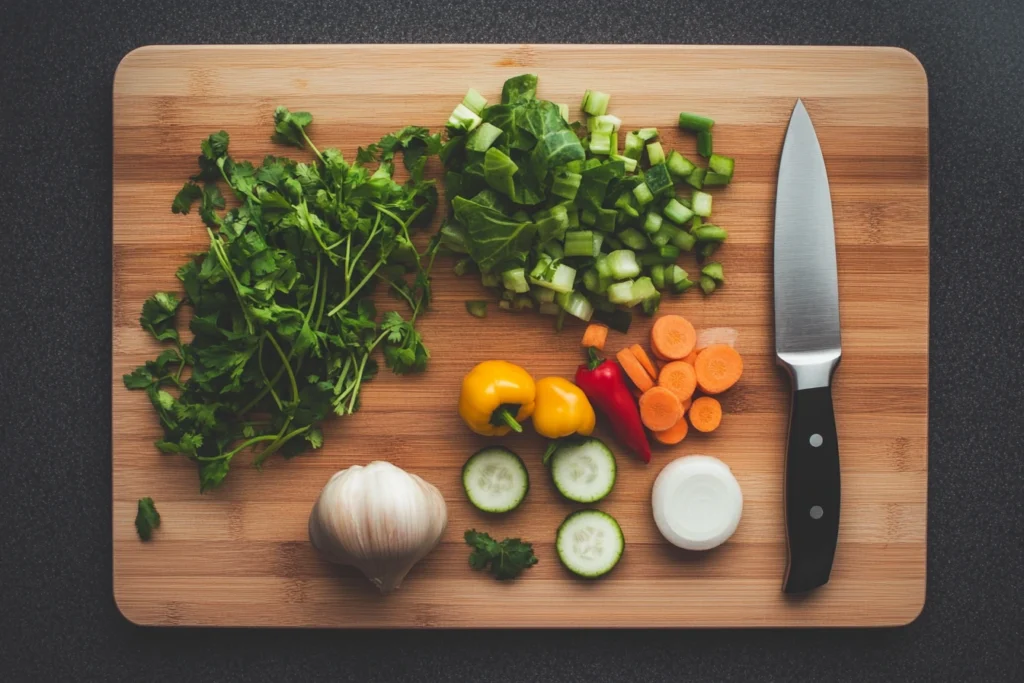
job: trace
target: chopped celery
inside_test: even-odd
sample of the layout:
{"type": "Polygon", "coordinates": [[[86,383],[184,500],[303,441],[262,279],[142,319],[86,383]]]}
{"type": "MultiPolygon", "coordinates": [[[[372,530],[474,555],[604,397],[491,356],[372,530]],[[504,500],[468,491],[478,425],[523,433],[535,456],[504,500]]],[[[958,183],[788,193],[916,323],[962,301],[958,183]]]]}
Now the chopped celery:
{"type": "Polygon", "coordinates": [[[487,314],[487,308],[488,302],[479,300],[467,300],[465,303],[466,310],[475,317],[480,318],[485,318],[487,314]]]}
{"type": "Polygon", "coordinates": [[[711,157],[713,148],[712,133],[709,131],[700,131],[697,135],[697,145],[698,153],[706,158],[711,157]]]}
{"type": "Polygon", "coordinates": [[[623,156],[639,161],[644,150],[644,142],[636,132],[630,132],[625,135],[623,156]]]}
{"type": "Polygon", "coordinates": [[[693,234],[699,242],[723,242],[727,237],[727,231],[719,226],[709,224],[705,224],[694,230],[693,234]]]}
{"type": "Polygon", "coordinates": [[[593,315],[594,309],[593,305],[586,296],[579,292],[574,291],[565,295],[560,295],[558,302],[561,307],[569,314],[583,321],[589,321],[593,315]]]}
{"type": "Polygon", "coordinates": [[[466,149],[470,151],[481,152],[486,152],[497,139],[503,133],[502,129],[487,122],[484,122],[471,133],[466,140],[466,149]]]}
{"type": "Polygon", "coordinates": [[[594,116],[587,127],[593,132],[617,132],[621,126],[621,119],[613,115],[606,114],[594,116]]]}
{"type": "Polygon", "coordinates": [[[575,199],[582,180],[582,175],[577,173],[567,171],[563,171],[554,174],[552,182],[551,193],[559,197],[569,200],[575,199]]]}
{"type": "Polygon", "coordinates": [[[675,198],[668,202],[664,208],[664,215],[678,225],[680,225],[691,219],[695,212],[688,208],[675,198]]]}
{"type": "Polygon", "coordinates": [[[710,277],[705,275],[701,275],[699,279],[699,284],[705,295],[708,295],[715,291],[717,285],[716,284],[715,280],[710,277]]]}
{"type": "Polygon", "coordinates": [[[604,162],[599,159],[593,158],[589,158],[583,162],[581,172],[584,171],[593,169],[602,166],[604,162]]]}
{"type": "Polygon", "coordinates": [[[669,155],[666,162],[670,173],[677,178],[684,179],[690,175],[696,167],[693,163],[676,151],[674,149],[669,155]]]}
{"type": "Polygon", "coordinates": [[[596,214],[592,211],[588,209],[585,209],[579,212],[579,221],[581,225],[591,227],[595,225],[597,220],[596,214]]]}
{"type": "Polygon", "coordinates": [[[557,105],[560,115],[566,123],[570,123],[569,114],[570,116],[569,108],[569,104],[559,103],[557,105]]]}
{"type": "Polygon", "coordinates": [[[600,132],[593,132],[590,137],[590,151],[596,155],[608,155],[612,153],[612,141],[615,134],[611,132],[602,133],[600,132]]]}
{"type": "Polygon", "coordinates": [[[556,331],[557,332],[561,332],[563,328],[566,313],[564,309],[559,306],[559,310],[557,314],[554,326],[556,331]]]}
{"type": "Polygon", "coordinates": [[[734,171],[734,158],[716,154],[711,154],[708,160],[708,164],[709,170],[717,174],[727,177],[731,179],[734,171]]]}
{"type": "Polygon", "coordinates": [[[724,270],[720,262],[711,262],[704,266],[700,272],[704,275],[710,277],[717,283],[724,283],[724,270]]]}
{"type": "Polygon", "coordinates": [[[452,113],[448,121],[447,126],[452,129],[457,130],[463,130],[468,132],[473,130],[482,123],[482,118],[475,112],[470,109],[464,104],[460,103],[452,113]]]}
{"type": "Polygon", "coordinates": [[[592,257],[594,253],[594,232],[587,230],[581,230],[577,231],[571,231],[566,233],[564,243],[564,255],[568,257],[581,256],[585,256],[592,257]]]}
{"type": "Polygon", "coordinates": [[[599,91],[595,91],[587,90],[584,95],[581,107],[585,113],[595,116],[600,116],[606,114],[610,99],[610,95],[599,91]]]}
{"type": "Polygon", "coordinates": [[[697,166],[685,180],[685,182],[695,189],[702,189],[704,180],[706,174],[706,170],[697,166]]]}
{"type": "Polygon", "coordinates": [[[549,256],[542,254],[528,276],[531,279],[536,279],[540,280],[544,279],[548,279],[550,272],[553,271],[553,265],[552,260],[549,256]]]}
{"type": "Polygon", "coordinates": [[[617,213],[614,209],[607,209],[602,207],[598,210],[596,220],[596,228],[604,232],[610,232],[614,230],[617,213]]]}
{"type": "Polygon", "coordinates": [[[692,210],[694,214],[705,218],[710,216],[712,211],[712,197],[710,194],[695,190],[692,196],[692,210]]]}
{"type": "Polygon", "coordinates": [[[534,309],[534,302],[529,296],[517,296],[513,301],[513,309],[517,311],[526,310],[534,309]]]}
{"type": "Polygon", "coordinates": [[[604,243],[608,248],[610,252],[618,250],[625,248],[621,241],[614,235],[610,234],[606,234],[604,243]]]}
{"type": "Polygon", "coordinates": [[[601,254],[601,249],[605,236],[601,233],[593,233],[592,246],[592,250],[591,257],[597,259],[601,254]]]}
{"type": "Polygon", "coordinates": [[[531,290],[531,293],[536,301],[541,304],[548,302],[553,302],[557,293],[553,290],[538,287],[531,290]]]}
{"type": "Polygon", "coordinates": [[[661,264],[656,264],[651,266],[650,271],[650,277],[656,289],[661,290],[665,288],[665,266],[661,264]]]}
{"type": "Polygon", "coordinates": [[[611,277],[611,271],[608,260],[608,256],[605,254],[599,254],[595,260],[595,268],[601,277],[611,277]]]}
{"type": "Polygon", "coordinates": [[[648,156],[649,162],[652,166],[664,163],[666,158],[661,142],[651,142],[646,145],[646,149],[648,156]]]}
{"type": "Polygon", "coordinates": [[[624,203],[619,207],[617,225],[628,225],[635,219],[639,217],[640,213],[631,203],[624,203]]]}
{"type": "Polygon", "coordinates": [[[504,300],[499,301],[499,308],[503,310],[510,311],[512,310],[512,302],[508,300],[504,300]]]}
{"type": "Polygon", "coordinates": [[[659,196],[670,191],[675,187],[666,165],[662,163],[650,167],[644,174],[644,181],[654,196],[659,196]]]}
{"type": "Polygon", "coordinates": [[[683,230],[679,230],[670,238],[670,243],[682,251],[691,251],[696,243],[696,238],[689,232],[683,230]]]}
{"type": "Polygon", "coordinates": [[[609,155],[609,159],[613,161],[620,161],[622,162],[627,173],[632,173],[636,171],[638,165],[638,161],[627,156],[620,155],[612,153],[614,154],[609,155]]]}
{"type": "Polygon", "coordinates": [[[597,293],[604,295],[607,291],[610,285],[614,283],[614,279],[609,276],[600,275],[599,280],[597,293]]]}
{"type": "Polygon", "coordinates": [[[700,246],[698,254],[698,262],[702,262],[706,259],[713,255],[720,245],[720,242],[705,242],[700,246]]]}
{"type": "Polygon", "coordinates": [[[645,249],[648,245],[648,241],[641,232],[633,228],[629,228],[618,233],[619,238],[623,244],[633,250],[638,251],[645,249]]]}
{"type": "Polygon", "coordinates": [[[501,299],[504,300],[510,301],[510,302],[514,300],[516,295],[514,291],[508,290],[503,290],[501,294],[501,299]]]}
{"type": "Polygon", "coordinates": [[[635,132],[645,143],[650,142],[658,138],[658,128],[643,128],[635,132]]]}
{"type": "Polygon", "coordinates": [[[731,179],[727,176],[722,175],[712,171],[708,171],[705,175],[704,182],[704,187],[719,186],[728,185],[731,179]]]}
{"type": "Polygon", "coordinates": [[[574,205],[567,206],[567,218],[568,222],[567,229],[577,229],[580,227],[579,218],[579,209],[574,205]]]}
{"type": "Polygon", "coordinates": [[[664,266],[673,264],[676,259],[674,258],[664,258],[656,251],[647,251],[638,255],[637,260],[642,268],[649,268],[655,265],[659,265],[664,266]]]}
{"type": "Polygon", "coordinates": [[[660,247],[668,244],[679,230],[670,223],[664,223],[657,233],[650,236],[651,243],[656,247],[660,247]]]}
{"type": "Polygon", "coordinates": [[[649,187],[646,183],[641,183],[633,188],[633,193],[640,207],[641,208],[645,207],[654,200],[654,195],[649,187]]]}
{"type": "Polygon", "coordinates": [[[597,293],[600,289],[600,277],[596,270],[592,269],[589,269],[583,273],[583,285],[589,291],[597,293]]]}
{"type": "Polygon", "coordinates": [[[569,172],[576,173],[581,173],[583,169],[584,165],[584,160],[573,160],[564,165],[564,169],[569,172]]]}
{"type": "Polygon", "coordinates": [[[484,96],[474,89],[470,88],[464,97],[462,103],[464,105],[475,114],[480,115],[487,104],[487,100],[484,96]]]}
{"type": "Polygon", "coordinates": [[[611,252],[608,256],[608,266],[611,276],[618,280],[636,277],[640,272],[640,268],[636,260],[636,256],[634,252],[629,250],[622,249],[611,252]]]}
{"type": "Polygon", "coordinates": [[[553,259],[560,259],[565,256],[563,247],[561,243],[555,240],[551,240],[546,243],[543,248],[543,252],[553,259]]]}
{"type": "Polygon", "coordinates": [[[553,301],[539,303],[538,312],[543,315],[556,315],[560,313],[564,313],[563,309],[556,303],[553,301]]]}
{"type": "Polygon", "coordinates": [[[633,282],[631,279],[613,284],[608,288],[607,297],[613,303],[623,305],[627,304],[632,298],[633,282]]]}
{"type": "MultiPolygon", "coordinates": [[[[672,244],[666,244],[658,248],[658,252],[661,257],[667,259],[677,259],[680,255],[681,252],[679,247],[677,247],[672,244]]],[[[678,234],[683,231],[679,231],[675,234],[678,234]]]]}
{"type": "Polygon", "coordinates": [[[523,293],[528,292],[530,288],[526,278],[525,269],[520,267],[504,271],[502,275],[503,286],[508,290],[518,293],[523,293]]]}
{"type": "Polygon", "coordinates": [[[553,290],[556,292],[567,292],[572,291],[575,279],[576,271],[575,269],[565,264],[559,264],[551,271],[550,266],[542,277],[534,277],[531,272],[530,282],[535,285],[553,290]]]}
{"type": "Polygon", "coordinates": [[[660,229],[663,223],[663,219],[660,214],[652,210],[649,210],[646,215],[643,227],[646,233],[652,234],[657,233],[660,229]]]}
{"type": "Polygon", "coordinates": [[[632,283],[630,298],[626,305],[631,308],[646,299],[657,294],[657,291],[650,277],[645,276],[637,279],[632,283]]]}
{"type": "Polygon", "coordinates": [[[496,273],[483,273],[481,276],[481,282],[484,287],[497,287],[500,282],[500,276],[496,273]]]}
{"type": "Polygon", "coordinates": [[[610,310],[604,310],[595,306],[595,311],[593,319],[606,325],[610,328],[621,333],[628,333],[632,319],[632,312],[616,308],[609,301],[609,306],[610,310]]]}
{"type": "Polygon", "coordinates": [[[679,127],[682,129],[700,132],[701,131],[710,131],[715,123],[712,119],[691,113],[683,112],[679,114],[679,127]]]}
{"type": "Polygon", "coordinates": [[[484,169],[484,179],[491,188],[511,197],[514,193],[513,175],[519,170],[518,165],[507,155],[496,147],[491,147],[486,150],[483,163],[484,169]]]}
{"type": "Polygon", "coordinates": [[[701,217],[695,215],[690,222],[690,226],[689,230],[690,234],[695,234],[696,229],[702,227],[703,223],[701,217]]]}
{"type": "Polygon", "coordinates": [[[660,292],[655,292],[655,294],[644,299],[641,303],[641,308],[644,314],[648,316],[652,316],[656,314],[660,305],[661,297],[660,292]]]}

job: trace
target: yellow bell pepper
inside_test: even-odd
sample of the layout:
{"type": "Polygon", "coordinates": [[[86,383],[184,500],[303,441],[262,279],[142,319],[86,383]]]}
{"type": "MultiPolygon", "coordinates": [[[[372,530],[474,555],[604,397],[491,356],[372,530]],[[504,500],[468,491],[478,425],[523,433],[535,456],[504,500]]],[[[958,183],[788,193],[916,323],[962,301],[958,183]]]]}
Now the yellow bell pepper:
{"type": "Polygon", "coordinates": [[[573,383],[563,377],[547,377],[536,382],[536,405],[533,417],[534,427],[538,433],[550,439],[557,439],[576,434],[585,436],[592,434],[596,421],[595,412],[583,391],[573,383]]]}
{"type": "Polygon", "coordinates": [[[522,432],[521,423],[534,414],[536,386],[532,377],[523,368],[505,361],[493,360],[483,362],[474,367],[463,379],[459,401],[459,414],[469,427],[478,434],[486,436],[504,436],[513,430],[522,432]]]}

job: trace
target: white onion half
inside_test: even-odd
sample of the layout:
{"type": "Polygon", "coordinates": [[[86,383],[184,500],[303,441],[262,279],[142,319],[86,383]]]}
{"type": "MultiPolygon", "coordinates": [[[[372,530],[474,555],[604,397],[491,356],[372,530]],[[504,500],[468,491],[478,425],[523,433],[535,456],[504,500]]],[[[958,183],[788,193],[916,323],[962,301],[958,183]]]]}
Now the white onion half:
{"type": "Polygon", "coordinates": [[[673,545],[689,550],[708,550],[720,545],[730,538],[738,526],[742,513],[743,501],[740,487],[728,466],[719,459],[705,455],[691,455],[676,459],[664,467],[657,477],[653,488],[652,503],[655,522],[663,536],[673,545]]]}

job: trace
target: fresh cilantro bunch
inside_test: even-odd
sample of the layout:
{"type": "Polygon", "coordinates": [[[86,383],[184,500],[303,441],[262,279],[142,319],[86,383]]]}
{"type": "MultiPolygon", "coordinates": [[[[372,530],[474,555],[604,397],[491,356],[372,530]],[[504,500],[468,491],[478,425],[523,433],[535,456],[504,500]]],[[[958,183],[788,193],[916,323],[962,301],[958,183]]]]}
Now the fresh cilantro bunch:
{"type": "Polygon", "coordinates": [[[272,140],[312,152],[309,163],[268,155],[259,166],[230,157],[228,133],[216,132],[200,143],[199,170],[172,200],[172,213],[189,214],[196,206],[209,236],[209,248],[176,269],[185,296],[159,291],[144,303],[139,324],[169,348],[124,377],[126,387],[147,392],[165,433],[156,445],[162,452],[181,454],[198,463],[201,491],[222,483],[236,454],[253,449],[257,466],[276,453],[288,458],[324,444],[320,425],[330,414],[343,415],[358,411],[361,387],[378,372],[374,352],[381,345],[386,365],[398,374],[424,370],[430,355],[414,325],[431,300],[430,272],[439,243],[435,236],[422,252],[413,244],[413,231],[428,226],[439,202],[435,182],[425,177],[426,162],[440,150],[440,138],[421,127],[407,127],[359,151],[354,163],[348,163],[337,149],[318,150],[307,134],[312,115],[277,107],[272,140]],[[372,297],[378,287],[387,288],[408,310],[387,312],[380,321],[372,297]],[[192,309],[190,342],[180,339],[176,317],[185,305],[192,309]],[[395,179],[395,158],[400,154],[409,178],[403,183],[395,179]],[[226,187],[237,201],[229,211],[220,187],[226,187]]]}
{"type": "Polygon", "coordinates": [[[496,541],[487,533],[467,530],[464,535],[464,540],[473,550],[469,557],[469,565],[475,570],[488,570],[499,580],[511,580],[537,563],[537,559],[533,552],[532,544],[525,542],[518,538],[507,538],[500,542],[496,541]]]}

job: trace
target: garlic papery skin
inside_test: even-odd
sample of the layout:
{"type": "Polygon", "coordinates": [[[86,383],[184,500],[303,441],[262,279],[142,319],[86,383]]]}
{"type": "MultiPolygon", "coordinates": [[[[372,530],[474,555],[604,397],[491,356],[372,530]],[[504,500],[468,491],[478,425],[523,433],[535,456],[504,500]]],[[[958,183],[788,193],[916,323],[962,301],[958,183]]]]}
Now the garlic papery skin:
{"type": "Polygon", "coordinates": [[[438,489],[421,478],[385,461],[374,461],[365,466],[354,466],[335,473],[323,488],[311,512],[308,526],[310,541],[327,559],[335,563],[354,566],[359,569],[385,594],[397,588],[415,563],[427,555],[439,542],[447,524],[447,507],[438,489]]]}

